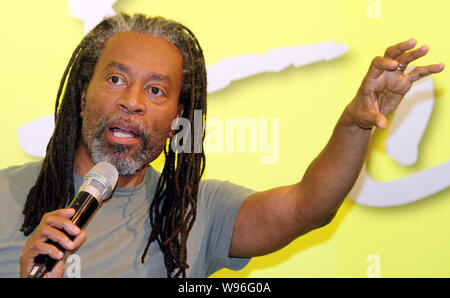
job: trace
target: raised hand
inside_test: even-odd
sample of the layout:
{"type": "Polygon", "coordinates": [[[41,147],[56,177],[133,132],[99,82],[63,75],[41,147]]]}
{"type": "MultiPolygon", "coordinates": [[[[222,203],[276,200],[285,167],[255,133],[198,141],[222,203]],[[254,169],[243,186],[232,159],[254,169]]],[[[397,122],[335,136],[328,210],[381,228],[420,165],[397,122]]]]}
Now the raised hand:
{"type": "Polygon", "coordinates": [[[351,122],[364,129],[369,129],[375,126],[384,130],[387,126],[387,121],[386,117],[396,108],[406,93],[410,90],[412,83],[431,74],[440,72],[445,68],[443,63],[416,67],[409,73],[404,72],[408,64],[425,55],[429,50],[427,46],[422,46],[414,50],[416,43],[416,39],[412,39],[397,44],[386,49],[384,56],[374,58],[366,75],[355,97],[347,107],[346,112],[350,118],[351,122]]]}

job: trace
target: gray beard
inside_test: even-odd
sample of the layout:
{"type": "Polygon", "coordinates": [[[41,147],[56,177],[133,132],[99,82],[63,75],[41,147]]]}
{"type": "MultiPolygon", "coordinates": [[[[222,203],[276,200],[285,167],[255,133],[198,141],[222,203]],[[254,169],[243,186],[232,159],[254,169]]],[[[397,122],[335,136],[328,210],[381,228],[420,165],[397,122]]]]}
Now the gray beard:
{"type": "Polygon", "coordinates": [[[130,146],[121,144],[109,144],[107,145],[112,152],[113,153],[108,153],[105,148],[104,143],[101,139],[95,138],[89,149],[91,157],[95,164],[102,162],[107,162],[111,164],[116,167],[120,176],[131,176],[144,167],[148,164],[148,150],[140,150],[136,152],[132,155],[128,156],[128,152],[134,147],[130,146]]]}
{"type": "Polygon", "coordinates": [[[111,144],[105,140],[105,131],[111,122],[119,120],[127,120],[126,117],[119,116],[115,116],[109,117],[106,116],[92,125],[88,119],[87,123],[83,121],[82,135],[85,136],[85,140],[84,144],[94,163],[107,162],[116,167],[120,176],[132,176],[139,170],[147,166],[149,162],[158,156],[160,152],[154,152],[158,150],[158,146],[153,146],[157,150],[152,150],[149,146],[153,134],[147,132],[146,128],[139,124],[133,124],[140,129],[138,130],[141,132],[140,137],[142,143],[142,147],[134,152],[132,152],[135,146],[120,144],[111,144]],[[98,129],[94,131],[94,127],[98,127],[98,129]]]}

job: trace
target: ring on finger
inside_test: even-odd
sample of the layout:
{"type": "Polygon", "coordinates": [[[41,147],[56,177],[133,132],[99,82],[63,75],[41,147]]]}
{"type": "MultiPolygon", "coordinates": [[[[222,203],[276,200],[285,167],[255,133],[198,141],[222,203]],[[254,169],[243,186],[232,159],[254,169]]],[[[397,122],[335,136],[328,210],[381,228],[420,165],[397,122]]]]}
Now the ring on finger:
{"type": "Polygon", "coordinates": [[[405,68],[406,70],[406,65],[401,63],[400,62],[396,70],[400,72],[404,72],[405,68]]]}

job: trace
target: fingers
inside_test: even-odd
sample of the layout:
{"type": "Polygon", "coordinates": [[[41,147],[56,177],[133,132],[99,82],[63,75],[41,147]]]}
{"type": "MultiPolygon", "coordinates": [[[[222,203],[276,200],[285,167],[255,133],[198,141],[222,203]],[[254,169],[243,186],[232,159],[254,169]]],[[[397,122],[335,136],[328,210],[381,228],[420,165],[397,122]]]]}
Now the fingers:
{"type": "Polygon", "coordinates": [[[74,248],[73,250],[75,250],[79,248],[86,240],[87,239],[87,235],[85,231],[83,230],[81,230],[81,231],[77,237],[73,240],[74,248]]]}
{"type": "MultiPolygon", "coordinates": [[[[426,55],[429,51],[429,47],[425,45],[412,51],[406,52],[407,50],[411,49],[415,46],[416,42],[413,38],[409,40],[398,44],[388,48],[385,53],[385,57],[377,57],[373,60],[368,72],[368,77],[372,79],[376,79],[385,71],[395,71],[399,64],[406,65],[426,55]]],[[[444,68],[444,64],[437,64],[421,67],[417,67],[413,73],[408,75],[408,79],[412,82],[416,81],[430,74],[441,72],[444,68]]]]}
{"type": "Polygon", "coordinates": [[[41,254],[45,255],[49,255],[52,259],[60,260],[64,257],[64,253],[55,246],[51,244],[45,242],[39,241],[35,241],[30,247],[29,254],[29,257],[33,257],[33,258],[41,254]]]}
{"type": "Polygon", "coordinates": [[[45,214],[40,222],[55,228],[66,231],[69,234],[75,236],[79,234],[80,230],[70,219],[75,214],[75,210],[71,208],[67,209],[61,209],[45,214]]]}
{"type": "Polygon", "coordinates": [[[39,231],[38,237],[35,240],[44,242],[48,240],[50,240],[54,242],[54,243],[58,243],[61,247],[67,250],[71,250],[74,249],[74,244],[72,240],[64,233],[60,230],[47,225],[44,225],[39,231]]]}
{"type": "Polygon", "coordinates": [[[406,65],[415,60],[419,58],[425,56],[429,49],[428,47],[424,45],[419,48],[412,51],[406,52],[397,57],[397,61],[404,65],[406,65]]]}
{"type": "Polygon", "coordinates": [[[431,74],[438,73],[444,69],[444,63],[417,67],[409,73],[404,73],[400,68],[398,72],[397,67],[401,64],[406,66],[413,61],[426,55],[429,50],[428,46],[424,46],[414,49],[416,42],[415,38],[410,40],[399,43],[386,49],[384,57],[377,57],[373,59],[366,76],[357,92],[357,97],[353,100],[357,102],[351,110],[352,118],[361,128],[372,128],[374,125],[380,129],[385,129],[388,124],[386,117],[396,108],[403,97],[411,89],[412,83],[431,74]]]}
{"type": "Polygon", "coordinates": [[[374,79],[378,78],[385,70],[391,71],[395,70],[398,66],[398,61],[393,60],[388,58],[381,57],[377,57],[373,59],[367,75],[369,78],[374,79]]]}
{"type": "Polygon", "coordinates": [[[59,244],[63,248],[67,250],[71,250],[75,248],[74,242],[70,239],[68,235],[77,236],[80,232],[80,230],[70,219],[75,213],[74,209],[60,209],[55,211],[45,214],[42,219],[40,224],[36,230],[34,237],[35,240],[44,242],[50,240],[59,244]]]}
{"type": "Polygon", "coordinates": [[[408,80],[412,82],[414,82],[421,79],[422,78],[434,73],[438,73],[442,71],[445,67],[443,63],[439,63],[441,64],[437,64],[426,66],[421,66],[417,67],[407,75],[408,80]]]}
{"type": "Polygon", "coordinates": [[[415,39],[409,39],[409,40],[397,44],[386,49],[384,56],[386,58],[395,59],[405,52],[406,51],[411,49],[415,47],[417,43],[415,39]]]}
{"type": "MultiPolygon", "coordinates": [[[[418,59],[426,55],[429,50],[428,46],[424,45],[414,50],[407,52],[406,51],[410,50],[415,47],[416,43],[416,39],[411,39],[409,40],[390,47],[386,50],[384,58],[394,59],[403,65],[407,65],[413,61],[418,59]]],[[[430,74],[439,72],[443,70],[443,65],[440,66],[436,65],[430,65],[430,67],[423,67],[419,68],[415,74],[410,77],[412,82],[430,74]]]]}
{"type": "MultiPolygon", "coordinates": [[[[86,239],[86,233],[78,228],[70,219],[74,216],[75,210],[73,209],[60,209],[45,214],[32,236],[27,240],[20,259],[21,271],[21,276],[26,276],[34,263],[34,258],[40,254],[47,255],[56,260],[63,260],[64,256],[64,251],[73,251],[80,247],[86,239]]],[[[57,271],[57,275],[63,274],[55,269],[51,271],[57,271]]]]}

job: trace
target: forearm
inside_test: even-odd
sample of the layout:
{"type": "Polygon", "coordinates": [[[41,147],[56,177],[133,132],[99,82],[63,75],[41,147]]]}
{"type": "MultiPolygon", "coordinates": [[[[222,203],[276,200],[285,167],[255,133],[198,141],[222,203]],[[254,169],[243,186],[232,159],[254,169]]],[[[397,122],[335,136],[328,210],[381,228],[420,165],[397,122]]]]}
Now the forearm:
{"type": "Polygon", "coordinates": [[[300,192],[298,210],[303,217],[322,225],[329,222],[351,189],[359,174],[365,158],[372,131],[371,129],[362,129],[353,123],[345,110],[335,127],[332,135],[327,145],[311,164],[308,168],[299,184],[298,191],[300,192]]]}
{"type": "Polygon", "coordinates": [[[417,43],[412,39],[387,48],[384,57],[375,57],[355,97],[346,108],[338,122],[327,145],[307,169],[302,180],[298,183],[257,193],[249,197],[242,206],[237,217],[229,255],[240,257],[259,255],[275,251],[299,236],[304,234],[329,222],[355,183],[365,159],[373,127],[383,129],[387,127],[387,117],[396,107],[414,82],[430,74],[442,71],[445,65],[440,64],[417,67],[406,75],[400,65],[407,64],[426,54],[427,48],[423,47],[410,51],[417,43]]]}

